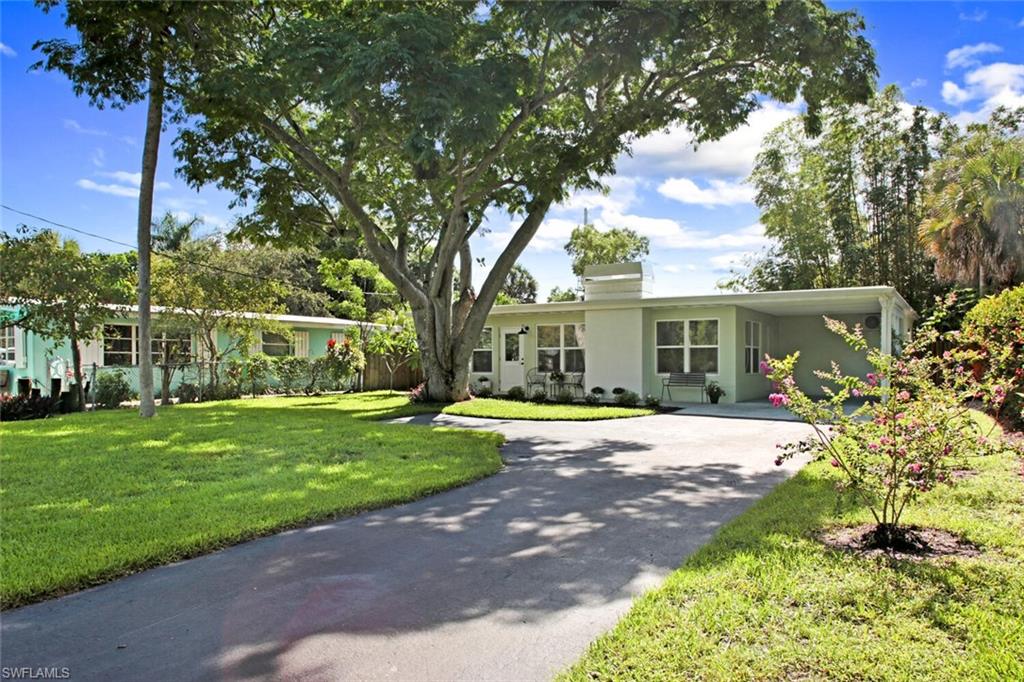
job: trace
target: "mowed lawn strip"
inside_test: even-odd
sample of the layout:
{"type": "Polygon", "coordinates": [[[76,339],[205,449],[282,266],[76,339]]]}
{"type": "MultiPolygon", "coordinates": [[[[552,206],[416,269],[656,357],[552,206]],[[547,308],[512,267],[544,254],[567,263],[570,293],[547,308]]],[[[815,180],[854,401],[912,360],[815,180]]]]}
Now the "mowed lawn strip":
{"type": "Polygon", "coordinates": [[[868,522],[868,514],[848,501],[837,507],[833,470],[825,464],[811,464],[723,529],[656,590],[642,597],[616,628],[598,640],[561,680],[756,680],[817,679],[842,680],[1024,680],[1024,485],[1019,458],[1005,456],[976,463],[977,475],[923,498],[922,505],[908,513],[908,523],[944,528],[961,534],[984,549],[981,557],[893,562],[826,549],[812,535],[822,526],[868,522]]]}
{"type": "Polygon", "coordinates": [[[498,449],[503,437],[492,433],[382,423],[376,420],[438,409],[410,405],[405,395],[383,392],[340,396],[278,398],[209,403],[160,408],[154,420],[141,420],[133,410],[105,411],[0,425],[0,452],[2,532],[0,536],[0,601],[7,608],[103,582],[138,570],[195,555],[281,529],[412,500],[488,476],[502,467],[498,449]]]}
{"type": "Polygon", "coordinates": [[[487,398],[476,398],[471,400],[452,404],[443,408],[443,413],[451,415],[501,419],[553,421],[579,421],[613,419],[654,415],[654,410],[643,408],[614,406],[523,402],[503,399],[487,398]]]}

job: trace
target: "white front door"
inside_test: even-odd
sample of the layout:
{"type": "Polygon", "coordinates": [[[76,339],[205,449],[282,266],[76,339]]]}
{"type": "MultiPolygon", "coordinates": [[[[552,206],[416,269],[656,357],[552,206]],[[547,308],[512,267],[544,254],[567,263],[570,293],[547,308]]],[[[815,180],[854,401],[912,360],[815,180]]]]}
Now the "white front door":
{"type": "Polygon", "coordinates": [[[500,342],[500,392],[504,393],[514,386],[522,386],[525,390],[524,379],[524,364],[521,344],[524,337],[519,336],[519,328],[502,328],[500,342]]]}

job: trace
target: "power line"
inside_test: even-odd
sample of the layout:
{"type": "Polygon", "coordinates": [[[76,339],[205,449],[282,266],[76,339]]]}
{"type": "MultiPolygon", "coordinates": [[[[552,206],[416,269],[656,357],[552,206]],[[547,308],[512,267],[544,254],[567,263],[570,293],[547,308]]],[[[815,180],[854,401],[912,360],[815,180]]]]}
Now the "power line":
{"type": "MultiPolygon", "coordinates": [[[[296,291],[309,291],[302,289],[295,283],[268,276],[234,270],[207,263],[192,261],[176,253],[160,251],[151,246],[149,250],[153,254],[190,265],[198,267],[202,267],[219,272],[282,285],[296,291]]],[[[138,245],[120,241],[61,223],[50,219],[14,208],[5,204],[0,204],[2,208],[19,215],[41,221],[57,227],[138,251],[138,245]]],[[[362,292],[366,296],[401,296],[396,292],[362,292]]],[[[343,292],[335,292],[338,294],[344,296],[343,292]]]]}

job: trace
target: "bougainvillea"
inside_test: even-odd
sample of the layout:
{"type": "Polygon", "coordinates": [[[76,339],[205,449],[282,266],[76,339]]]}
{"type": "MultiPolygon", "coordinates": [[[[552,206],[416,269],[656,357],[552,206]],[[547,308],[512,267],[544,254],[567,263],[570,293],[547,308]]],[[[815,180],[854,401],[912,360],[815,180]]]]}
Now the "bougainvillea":
{"type": "Polygon", "coordinates": [[[834,361],[830,369],[814,373],[823,381],[824,398],[812,399],[797,384],[793,375],[800,353],[777,359],[766,357],[762,369],[777,387],[769,398],[774,406],[786,408],[814,427],[814,436],[800,442],[781,446],[776,465],[799,453],[826,461],[840,473],[838,487],[857,496],[870,511],[876,523],[873,541],[880,546],[893,546],[905,536],[900,523],[905,508],[919,496],[941,485],[952,485],[956,479],[954,472],[967,466],[968,458],[992,454],[1004,447],[1002,439],[983,432],[970,414],[969,402],[979,390],[979,384],[971,372],[948,357],[916,352],[917,347],[929,348],[938,332],[923,333],[913,340],[898,358],[869,347],[859,327],[849,329],[844,323],[826,318],[826,325],[856,351],[865,352],[872,371],[862,376],[846,375],[834,361]]]}

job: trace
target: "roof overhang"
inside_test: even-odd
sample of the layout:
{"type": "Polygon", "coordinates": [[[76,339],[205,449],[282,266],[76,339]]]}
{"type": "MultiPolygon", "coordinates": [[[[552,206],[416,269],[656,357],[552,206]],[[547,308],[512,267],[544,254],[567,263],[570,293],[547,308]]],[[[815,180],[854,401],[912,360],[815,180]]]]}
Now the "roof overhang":
{"type": "Polygon", "coordinates": [[[916,313],[895,288],[886,286],[840,288],[768,292],[715,294],[699,296],[665,297],[527,304],[496,306],[491,310],[491,315],[516,315],[528,313],[545,313],[630,308],[738,306],[773,316],[789,316],[872,313],[881,311],[883,300],[891,300],[895,307],[916,317],[916,313]]]}

